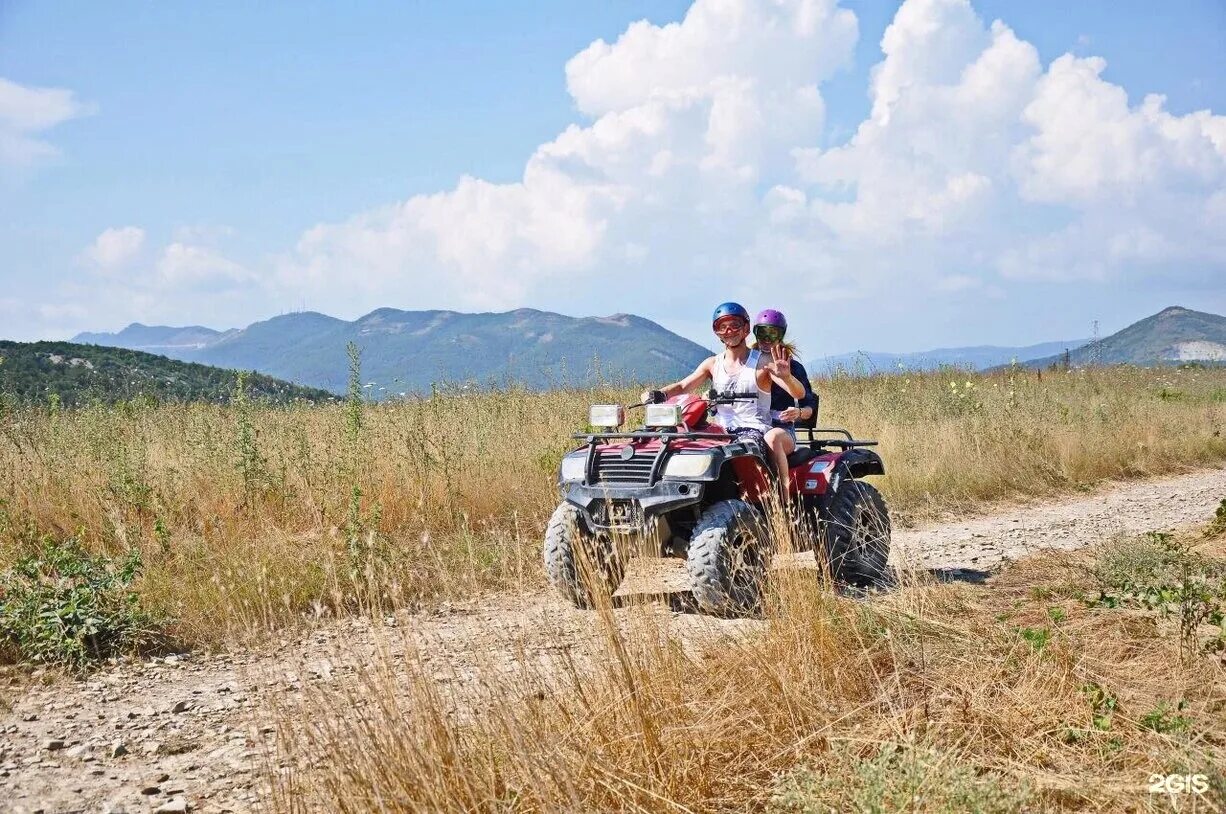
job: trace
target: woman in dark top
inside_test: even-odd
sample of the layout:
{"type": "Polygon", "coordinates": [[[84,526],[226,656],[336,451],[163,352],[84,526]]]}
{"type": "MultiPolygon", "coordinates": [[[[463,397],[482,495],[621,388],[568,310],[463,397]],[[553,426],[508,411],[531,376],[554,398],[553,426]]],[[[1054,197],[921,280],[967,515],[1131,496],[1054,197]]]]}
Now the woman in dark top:
{"type": "Polygon", "coordinates": [[[805,394],[799,399],[795,399],[782,388],[772,383],[770,408],[774,425],[785,429],[795,438],[795,427],[810,428],[816,426],[817,400],[805,368],[794,356],[794,348],[784,341],[788,322],[782,313],[773,309],[767,309],[760,312],[754,321],[755,346],[765,353],[772,353],[777,345],[782,345],[789,350],[791,373],[804,384],[805,394]]]}

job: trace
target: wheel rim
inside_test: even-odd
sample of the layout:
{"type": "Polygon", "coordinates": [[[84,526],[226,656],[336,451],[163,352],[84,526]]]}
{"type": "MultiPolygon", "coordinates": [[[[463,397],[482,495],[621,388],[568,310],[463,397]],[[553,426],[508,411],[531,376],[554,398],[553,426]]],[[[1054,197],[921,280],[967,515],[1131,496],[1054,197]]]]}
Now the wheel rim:
{"type": "Polygon", "coordinates": [[[743,525],[738,525],[730,543],[728,551],[730,593],[739,600],[747,594],[756,594],[762,568],[762,559],[759,546],[755,545],[755,539],[743,525]]]}

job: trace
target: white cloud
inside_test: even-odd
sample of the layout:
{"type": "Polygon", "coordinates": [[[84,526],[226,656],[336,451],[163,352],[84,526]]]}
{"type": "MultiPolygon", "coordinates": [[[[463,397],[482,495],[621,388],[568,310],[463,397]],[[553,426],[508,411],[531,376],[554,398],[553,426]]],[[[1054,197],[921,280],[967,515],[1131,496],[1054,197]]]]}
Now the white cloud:
{"type": "Polygon", "coordinates": [[[940,291],[971,272],[995,271],[1010,279],[1105,280],[1125,273],[1164,276],[1226,262],[1226,222],[1218,196],[1226,183],[1226,118],[1204,111],[1177,117],[1164,110],[1162,97],[1150,96],[1139,106],[1129,106],[1125,90],[1102,80],[1103,60],[1061,56],[1044,71],[1035,49],[999,20],[986,27],[964,0],[907,0],[881,40],[885,58],[873,72],[872,111],[849,142],[832,150],[799,150],[796,162],[809,196],[808,234],[831,230],[839,255],[860,274],[877,275],[879,292],[931,273],[940,291]]]}
{"type": "Polygon", "coordinates": [[[164,249],[156,265],[155,285],[180,291],[198,292],[210,289],[229,289],[252,282],[252,275],[242,266],[209,249],[174,241],[164,249]]]}
{"type": "Polygon", "coordinates": [[[89,309],[79,303],[45,303],[38,306],[39,315],[45,319],[57,321],[72,320],[80,320],[89,315],[89,309]]]}
{"type": "Polygon", "coordinates": [[[232,227],[222,224],[199,223],[201,224],[182,225],[178,226],[173,230],[172,239],[177,242],[210,245],[216,244],[235,236],[236,230],[232,227]]]}
{"type": "Polygon", "coordinates": [[[672,297],[718,280],[722,299],[782,286],[797,298],[854,298],[901,292],[1000,291],[991,278],[1105,279],[1137,267],[1165,274],[1175,262],[1206,263],[1224,258],[1226,118],[1205,112],[1175,117],[1157,96],[1130,107],[1124,90],[1101,79],[1102,60],[1065,55],[1045,68],[1036,49],[1001,21],[986,25],[966,0],[906,0],[882,38],[883,60],[871,72],[871,112],[845,144],[819,149],[825,111],[820,86],[849,59],[857,32],[853,15],[824,0],[698,0],[680,22],[662,26],[635,22],[613,43],[597,40],[566,63],[567,87],[588,124],[572,125],[529,157],[520,182],[500,185],[465,176],[454,189],[309,229],[279,267],[278,287],[320,301],[352,303],[353,310],[390,302],[484,308],[525,303],[598,311],[594,282],[609,276],[672,297]]]}
{"type": "Polygon", "coordinates": [[[58,154],[56,148],[40,138],[41,133],[71,119],[93,113],[93,107],[77,101],[72,91],[58,88],[40,88],[24,86],[0,77],[0,167],[26,167],[58,154]]]}
{"type": "Polygon", "coordinates": [[[952,293],[976,289],[982,287],[982,281],[975,277],[963,274],[955,274],[940,278],[936,283],[936,289],[943,292],[952,293]]]}
{"type": "Polygon", "coordinates": [[[770,3],[702,0],[694,4],[682,21],[660,27],[643,21],[632,24],[613,45],[599,39],[566,63],[567,86],[579,109],[592,117],[633,109],[652,99],[693,94],[730,79],[752,81],[762,96],[785,95],[818,83],[846,62],[857,35],[855,15],[823,0],[770,3]]]}
{"type": "Polygon", "coordinates": [[[138,256],[145,242],[146,234],[142,228],[134,226],[108,228],[100,233],[93,243],[82,253],[82,258],[87,262],[103,272],[112,272],[125,266],[138,256]]]}
{"type": "Polygon", "coordinates": [[[312,226],[275,262],[267,281],[231,260],[198,233],[182,232],[163,252],[150,273],[133,281],[134,302],[157,302],[175,292],[178,301],[293,303],[350,316],[380,305],[496,309],[526,305],[592,314],[637,307],[658,312],[713,300],[786,296],[788,305],[871,299],[903,311],[922,297],[998,298],[1031,280],[1112,280],[1219,274],[1226,257],[1226,117],[1203,111],[1177,117],[1157,95],[1131,105],[1124,89],[1103,80],[1103,60],[1065,55],[1048,64],[1003,21],[984,22],[966,0],[905,0],[881,41],[883,60],[871,71],[869,114],[844,143],[824,147],[825,105],[821,88],[851,57],[858,32],[854,16],[831,0],[697,0],[681,22],[665,25],[635,22],[614,42],[596,41],[566,63],[566,83],[582,119],[535,149],[516,182],[498,184],[465,175],[451,189],[312,226]]]}
{"type": "MultiPolygon", "coordinates": [[[[53,293],[58,297],[53,303],[23,305],[26,314],[41,317],[45,333],[67,336],[82,330],[113,330],[134,321],[159,324],[191,324],[223,315],[228,328],[232,320],[253,320],[268,316],[270,298],[259,277],[248,268],[225,255],[217,248],[175,239],[164,245],[147,247],[147,234],[137,226],[108,228],[79,256],[84,264],[98,273],[59,286],[53,293]]],[[[174,230],[181,235],[194,234],[196,230],[174,230]]]]}
{"type": "Polygon", "coordinates": [[[1136,204],[1141,196],[1162,190],[1213,193],[1226,185],[1226,118],[1203,111],[1178,117],[1163,110],[1164,96],[1148,95],[1139,107],[1129,107],[1125,90],[1100,79],[1106,64],[1101,58],[1080,59],[1067,54],[1057,59],[1038,83],[1032,100],[1023,111],[1023,118],[1036,132],[1016,150],[1017,176],[1023,196],[1035,201],[1086,206],[1106,202],[1136,204]]]}
{"type": "Polygon", "coordinates": [[[343,286],[355,302],[392,301],[490,307],[528,301],[564,281],[575,282],[626,264],[628,256],[649,275],[665,266],[676,273],[674,281],[699,274],[693,258],[710,252],[712,262],[728,268],[742,249],[747,230],[735,221],[758,208],[757,185],[791,174],[790,151],[818,139],[825,113],[817,85],[849,60],[856,34],[855,17],[829,0],[770,3],[699,0],[682,21],[665,27],[636,22],[614,45],[597,41],[567,63],[567,82],[579,110],[595,118],[587,125],[572,125],[529,157],[519,183],[501,185],[464,177],[451,192],[416,196],[398,205],[361,214],[342,224],[322,224],[307,231],[279,270],[283,289],[322,296],[343,286]]]}

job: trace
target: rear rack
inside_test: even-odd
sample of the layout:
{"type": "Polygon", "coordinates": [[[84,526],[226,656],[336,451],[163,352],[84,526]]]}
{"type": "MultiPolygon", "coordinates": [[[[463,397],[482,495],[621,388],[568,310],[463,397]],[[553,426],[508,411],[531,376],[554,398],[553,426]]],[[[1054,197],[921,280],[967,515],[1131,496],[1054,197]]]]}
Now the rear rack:
{"type": "Polygon", "coordinates": [[[856,440],[848,430],[840,428],[803,428],[799,427],[795,429],[798,445],[808,444],[811,448],[818,449],[828,446],[840,447],[844,450],[857,447],[866,447],[879,445],[876,440],[856,440]],[[816,433],[836,433],[842,435],[846,439],[832,438],[818,438],[816,433]]]}

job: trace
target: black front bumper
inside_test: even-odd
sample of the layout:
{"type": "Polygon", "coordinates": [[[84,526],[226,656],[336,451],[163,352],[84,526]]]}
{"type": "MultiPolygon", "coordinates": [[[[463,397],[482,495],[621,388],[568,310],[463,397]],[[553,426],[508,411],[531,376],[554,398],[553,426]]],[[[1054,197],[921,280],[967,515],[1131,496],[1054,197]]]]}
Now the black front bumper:
{"type": "Polygon", "coordinates": [[[692,481],[673,481],[661,479],[653,485],[611,484],[586,485],[576,482],[562,484],[562,496],[564,500],[578,507],[592,530],[640,531],[652,524],[657,516],[701,502],[705,484],[692,481]]]}

